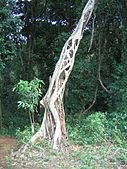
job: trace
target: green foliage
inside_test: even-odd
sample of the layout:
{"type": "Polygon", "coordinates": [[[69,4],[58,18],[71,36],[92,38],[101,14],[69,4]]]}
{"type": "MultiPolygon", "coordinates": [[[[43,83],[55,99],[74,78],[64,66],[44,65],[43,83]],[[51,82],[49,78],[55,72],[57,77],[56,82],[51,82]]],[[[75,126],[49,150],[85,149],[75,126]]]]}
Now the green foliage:
{"type": "Polygon", "coordinates": [[[12,13],[13,7],[14,9],[15,2],[12,0],[7,1],[1,0],[0,1],[0,7],[1,5],[0,12],[0,52],[1,58],[0,56],[0,61],[7,64],[7,61],[11,61],[16,55],[16,42],[18,42],[20,38],[20,30],[23,25],[23,23],[18,16],[14,16],[12,13]]]}
{"type": "MultiPolygon", "coordinates": [[[[85,55],[84,57],[84,52],[85,51],[81,50],[80,49],[76,56],[77,57],[75,63],[73,71],[68,83],[67,88],[67,92],[65,100],[65,106],[67,113],[75,113],[83,111],[83,109],[89,107],[90,104],[91,106],[92,101],[93,101],[95,89],[96,83],[96,72],[94,71],[95,67],[94,67],[96,63],[95,58],[91,59],[90,57],[91,57],[90,55],[88,59],[85,55]]],[[[81,49],[84,48],[86,44],[84,42],[81,47],[81,49]]]]}
{"type": "Polygon", "coordinates": [[[72,117],[73,116],[67,116],[67,126],[69,137],[75,142],[82,145],[87,144],[98,145],[102,145],[107,142],[110,141],[116,144],[117,146],[127,148],[127,143],[126,138],[127,140],[127,135],[126,131],[127,127],[126,117],[123,116],[123,114],[117,112],[107,113],[100,112],[96,112],[92,114],[87,116],[83,115],[79,117],[79,116],[76,115],[72,117]]]}
{"type": "Polygon", "coordinates": [[[107,130],[107,133],[110,139],[112,139],[114,143],[122,147],[123,147],[127,148],[127,144],[126,139],[127,139],[127,135],[126,131],[127,129],[126,114],[121,112],[111,112],[113,113],[109,113],[107,119],[108,121],[106,126],[107,130]]]}
{"type": "MultiPolygon", "coordinates": [[[[31,128],[29,126],[25,126],[23,130],[20,128],[16,129],[16,134],[15,135],[18,139],[18,143],[21,144],[28,142],[29,140],[32,136],[31,132],[31,128]]],[[[38,130],[40,126],[37,122],[35,125],[35,131],[39,131],[38,130]]]]}
{"type": "Polygon", "coordinates": [[[83,147],[82,147],[80,151],[73,151],[72,154],[76,159],[77,156],[80,161],[81,159],[82,164],[80,169],[95,169],[99,168],[103,169],[108,168],[116,168],[118,165],[122,167],[122,166],[126,165],[126,161],[127,159],[126,155],[127,153],[126,149],[121,149],[115,146],[108,144],[110,145],[106,144],[108,145],[100,146],[91,146],[87,145],[83,147]]]}
{"type": "Polygon", "coordinates": [[[87,142],[90,143],[94,142],[97,143],[101,143],[106,141],[106,136],[107,138],[105,126],[106,120],[106,116],[105,114],[101,112],[96,112],[98,113],[94,113],[87,117],[84,124],[85,124],[84,130],[86,134],[84,135],[86,135],[88,140],[87,142]]]}
{"type": "Polygon", "coordinates": [[[36,78],[37,79],[32,80],[30,83],[27,81],[20,80],[20,81],[13,89],[14,92],[15,90],[18,94],[20,99],[18,102],[18,107],[21,108],[22,108],[29,111],[29,112],[33,112],[38,110],[37,109],[39,99],[42,95],[42,84],[44,84],[44,82],[43,81],[36,78]]]}
{"type": "Polygon", "coordinates": [[[43,91],[42,85],[44,85],[44,82],[43,81],[36,78],[30,82],[21,80],[20,81],[13,89],[14,92],[15,90],[18,94],[20,99],[18,102],[18,108],[21,108],[27,111],[28,111],[29,115],[30,122],[31,124],[31,129],[33,135],[35,131],[34,125],[35,121],[35,117],[34,113],[38,111],[37,110],[39,104],[39,100],[42,95],[42,89],[43,91]]]}
{"type": "Polygon", "coordinates": [[[87,117],[83,116],[79,117],[72,117],[74,118],[70,120],[72,120],[67,127],[68,128],[69,136],[72,139],[77,143],[80,144],[96,144],[100,144],[105,142],[107,138],[107,132],[105,127],[106,121],[106,114],[105,114],[101,112],[96,112],[87,117]]]}

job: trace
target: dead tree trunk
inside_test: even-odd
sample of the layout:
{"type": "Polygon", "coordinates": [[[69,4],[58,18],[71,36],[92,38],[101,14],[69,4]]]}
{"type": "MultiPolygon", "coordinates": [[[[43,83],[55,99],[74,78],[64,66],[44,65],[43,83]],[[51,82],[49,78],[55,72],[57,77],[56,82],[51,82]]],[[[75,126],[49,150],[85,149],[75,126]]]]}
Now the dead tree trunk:
{"type": "MultiPolygon", "coordinates": [[[[35,143],[38,139],[45,138],[49,140],[50,140],[53,145],[54,150],[55,149],[59,148],[59,146],[62,140],[67,138],[67,134],[65,126],[65,116],[63,102],[63,97],[65,89],[65,86],[73,67],[75,59],[75,55],[79,46],[80,40],[82,39],[83,35],[83,31],[87,24],[91,16],[92,12],[94,8],[95,0],[89,0],[85,7],[83,11],[80,19],[74,31],[66,42],[63,48],[59,59],[56,65],[55,69],[51,78],[50,77],[50,82],[48,90],[46,94],[40,103],[44,106],[45,110],[43,121],[40,130],[31,138],[30,142],[31,144],[35,143]]],[[[22,153],[24,153],[30,144],[29,143],[23,147],[22,153]]]]}

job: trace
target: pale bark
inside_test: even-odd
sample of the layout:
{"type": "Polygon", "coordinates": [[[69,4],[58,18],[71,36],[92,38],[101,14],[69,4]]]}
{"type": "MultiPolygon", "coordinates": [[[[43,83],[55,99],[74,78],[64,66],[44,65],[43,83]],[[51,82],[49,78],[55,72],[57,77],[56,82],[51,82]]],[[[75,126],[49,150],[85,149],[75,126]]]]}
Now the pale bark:
{"type": "Polygon", "coordinates": [[[81,40],[83,36],[83,32],[90,18],[94,8],[95,2],[95,0],[89,0],[85,7],[83,11],[80,19],[74,31],[66,42],[63,48],[59,59],[57,63],[53,74],[50,80],[50,82],[48,90],[46,94],[40,103],[44,106],[45,110],[43,121],[40,130],[31,138],[30,142],[22,147],[22,153],[25,153],[30,144],[34,144],[38,139],[45,138],[51,141],[52,144],[54,149],[58,149],[60,144],[63,140],[67,138],[67,134],[65,126],[65,117],[63,102],[63,97],[65,89],[65,86],[73,67],[75,59],[75,55],[78,49],[81,40]]]}

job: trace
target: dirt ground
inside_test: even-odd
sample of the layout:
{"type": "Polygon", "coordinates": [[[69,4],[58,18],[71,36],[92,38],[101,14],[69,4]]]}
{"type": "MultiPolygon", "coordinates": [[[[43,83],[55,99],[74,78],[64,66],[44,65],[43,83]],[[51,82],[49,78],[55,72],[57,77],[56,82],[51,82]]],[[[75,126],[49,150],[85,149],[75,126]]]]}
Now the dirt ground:
{"type": "Polygon", "coordinates": [[[0,169],[6,169],[5,160],[6,160],[6,156],[10,153],[12,149],[17,147],[17,139],[15,138],[13,138],[5,136],[0,136],[0,169]]]}

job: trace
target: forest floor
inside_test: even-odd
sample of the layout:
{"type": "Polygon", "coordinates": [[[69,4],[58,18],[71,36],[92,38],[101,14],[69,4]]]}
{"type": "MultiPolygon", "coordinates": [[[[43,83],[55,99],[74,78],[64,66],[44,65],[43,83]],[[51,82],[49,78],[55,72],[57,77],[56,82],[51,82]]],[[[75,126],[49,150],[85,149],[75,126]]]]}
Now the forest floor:
{"type": "Polygon", "coordinates": [[[6,157],[9,153],[10,151],[16,147],[17,147],[17,143],[16,145],[17,141],[17,139],[15,138],[13,138],[5,136],[0,136],[0,169],[5,169],[6,167],[6,157]]]}
{"type": "Polygon", "coordinates": [[[25,158],[18,158],[14,159],[10,156],[9,155],[13,147],[14,148],[16,149],[18,147],[17,143],[17,139],[3,136],[0,136],[0,169],[29,169],[33,168],[38,169],[127,169],[127,153],[124,149],[115,147],[113,144],[109,143],[103,146],[94,146],[88,145],[82,146],[74,144],[70,144],[69,146],[62,147],[60,152],[57,152],[52,150],[50,145],[45,142],[43,142],[39,144],[32,148],[32,150],[27,154],[25,158]],[[4,157],[8,155],[8,157],[4,157]]]}

